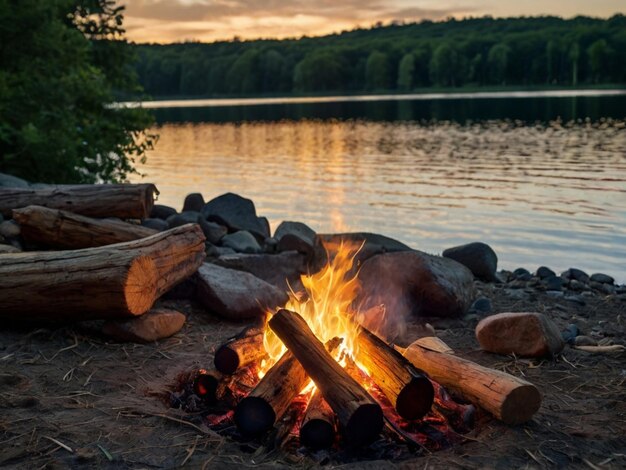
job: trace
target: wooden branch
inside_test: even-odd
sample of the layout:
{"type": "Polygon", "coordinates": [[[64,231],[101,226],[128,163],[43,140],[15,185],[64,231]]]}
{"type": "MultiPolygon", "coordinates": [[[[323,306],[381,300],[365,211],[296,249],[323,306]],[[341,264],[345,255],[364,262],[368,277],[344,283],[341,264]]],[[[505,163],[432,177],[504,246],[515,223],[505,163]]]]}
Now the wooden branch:
{"type": "Polygon", "coordinates": [[[42,319],[57,321],[119,318],[141,314],[150,309],[157,297],[158,272],[153,258],[134,251],[124,251],[109,249],[96,252],[85,250],[58,252],[37,252],[0,255],[0,317],[23,320],[42,319]]]}
{"type": "Polygon", "coordinates": [[[380,388],[402,418],[409,420],[414,420],[423,417],[431,408],[434,397],[434,389],[429,379],[397,351],[388,346],[385,342],[363,327],[359,327],[357,339],[357,359],[368,371],[371,378],[380,388]]]}
{"type": "MultiPolygon", "coordinates": [[[[282,416],[293,400],[303,389],[309,380],[308,376],[303,367],[290,351],[287,351],[267,372],[251,393],[239,403],[235,411],[234,418],[236,425],[241,433],[248,436],[260,435],[270,430],[278,418],[282,416]]],[[[331,352],[342,342],[338,337],[327,342],[326,346],[331,352]]]]}
{"type": "Polygon", "coordinates": [[[11,210],[35,205],[64,210],[87,216],[99,218],[110,217],[116,217],[124,219],[142,219],[148,217],[154,204],[154,196],[159,192],[153,184],[96,184],[92,185],[60,185],[42,189],[22,188],[0,188],[0,213],[4,216],[11,216],[11,210]]]}
{"type": "Polygon", "coordinates": [[[300,441],[302,445],[316,450],[330,447],[333,443],[335,438],[335,414],[323,397],[319,390],[315,390],[308,405],[303,421],[300,428],[300,441]]]}
{"type": "Polygon", "coordinates": [[[233,374],[238,368],[245,367],[252,363],[260,361],[267,355],[263,345],[264,332],[262,328],[256,327],[250,327],[245,329],[238,335],[230,339],[216,350],[214,357],[214,364],[217,370],[225,374],[233,374]]]}
{"type": "Polygon", "coordinates": [[[65,211],[38,206],[29,206],[25,208],[13,210],[13,218],[19,223],[22,237],[25,241],[42,246],[64,249],[74,249],[94,247],[129,241],[150,236],[159,232],[153,229],[115,219],[95,219],[65,211]]]}
{"type": "Polygon", "coordinates": [[[304,319],[296,313],[284,309],[277,312],[269,321],[269,325],[290,351],[298,360],[321,392],[328,403],[337,415],[343,431],[348,441],[357,446],[369,444],[376,439],[383,427],[383,417],[381,408],[357,381],[351,378],[347,373],[327,351],[319,340],[311,330],[304,319]]]}
{"type": "Polygon", "coordinates": [[[403,351],[403,355],[417,367],[425,371],[433,380],[450,389],[483,408],[505,423],[514,425],[528,421],[541,406],[541,396],[537,388],[531,383],[506,373],[488,368],[451,354],[435,351],[422,346],[418,340],[403,351]]]}

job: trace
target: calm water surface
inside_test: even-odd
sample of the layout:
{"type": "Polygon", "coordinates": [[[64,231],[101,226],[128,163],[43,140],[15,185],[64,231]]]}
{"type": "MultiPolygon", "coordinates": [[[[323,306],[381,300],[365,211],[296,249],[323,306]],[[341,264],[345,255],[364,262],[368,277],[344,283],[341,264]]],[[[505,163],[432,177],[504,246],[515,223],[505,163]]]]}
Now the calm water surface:
{"type": "Polygon", "coordinates": [[[231,190],[255,201],[258,213],[268,217],[274,229],[283,219],[303,221],[319,232],[344,231],[371,231],[391,236],[419,249],[437,254],[453,245],[475,241],[488,242],[498,253],[501,268],[526,267],[531,270],[543,264],[558,270],[573,266],[614,275],[619,282],[626,282],[626,127],[626,98],[622,96],[603,97],[529,98],[511,100],[501,99],[474,99],[362,102],[363,109],[350,102],[311,103],[165,109],[158,112],[160,141],[141,170],[161,191],[159,202],[180,208],[187,192],[203,192],[205,200],[231,190]],[[591,116],[591,122],[548,122],[562,115],[571,120],[591,116]],[[501,121],[506,115],[518,121],[501,121]]]}

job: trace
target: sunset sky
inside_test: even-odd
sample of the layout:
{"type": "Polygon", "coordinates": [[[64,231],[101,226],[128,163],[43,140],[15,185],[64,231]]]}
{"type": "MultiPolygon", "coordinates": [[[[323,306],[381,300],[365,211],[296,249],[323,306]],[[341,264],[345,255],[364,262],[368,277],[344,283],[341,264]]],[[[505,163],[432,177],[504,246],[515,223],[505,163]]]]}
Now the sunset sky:
{"type": "Polygon", "coordinates": [[[450,16],[454,17],[491,15],[496,17],[546,14],[570,17],[580,14],[592,16],[607,17],[619,12],[626,13],[626,2],[622,0],[389,0],[146,0],[127,0],[120,2],[126,5],[125,24],[128,39],[137,42],[157,42],[164,43],[194,40],[209,42],[238,36],[243,39],[298,37],[304,35],[322,35],[360,26],[367,27],[378,21],[387,22],[393,20],[416,21],[423,19],[443,19],[450,16]]]}

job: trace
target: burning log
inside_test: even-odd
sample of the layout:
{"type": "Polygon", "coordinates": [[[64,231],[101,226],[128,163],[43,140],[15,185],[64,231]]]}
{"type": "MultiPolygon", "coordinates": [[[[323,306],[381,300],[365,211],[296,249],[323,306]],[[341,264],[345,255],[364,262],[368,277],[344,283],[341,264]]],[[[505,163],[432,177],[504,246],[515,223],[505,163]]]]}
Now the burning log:
{"type": "Polygon", "coordinates": [[[39,245],[63,249],[74,249],[94,247],[129,241],[150,236],[159,232],[149,228],[113,219],[95,219],[65,211],[38,206],[29,206],[24,208],[13,210],[13,218],[20,224],[21,236],[27,241],[39,245]]]}
{"type": "Polygon", "coordinates": [[[204,402],[210,405],[217,403],[219,396],[218,391],[223,380],[222,375],[220,372],[213,370],[203,370],[199,370],[193,381],[192,387],[195,394],[204,402]]]}
{"type": "Polygon", "coordinates": [[[159,193],[153,184],[96,184],[92,185],[58,185],[43,189],[21,188],[0,188],[0,213],[4,216],[11,216],[11,210],[34,205],[70,211],[82,215],[99,218],[110,217],[116,217],[124,219],[142,219],[148,217],[154,204],[154,195],[159,193]]]}
{"type": "Polygon", "coordinates": [[[337,415],[343,431],[349,442],[357,446],[366,445],[374,441],[381,432],[383,425],[383,417],[381,407],[372,398],[359,383],[354,380],[325,349],[323,345],[311,330],[304,319],[296,313],[283,309],[276,313],[268,323],[271,328],[294,355],[314,382],[330,406],[337,415]]]}
{"type": "Polygon", "coordinates": [[[480,406],[505,423],[513,425],[527,422],[539,408],[541,404],[541,396],[538,390],[533,384],[506,373],[488,368],[449,353],[442,352],[424,347],[418,339],[403,351],[403,355],[415,365],[425,371],[434,380],[480,406]]]}
{"type": "Polygon", "coordinates": [[[434,397],[434,389],[429,379],[397,351],[390,347],[385,342],[363,327],[359,327],[357,339],[358,347],[357,360],[367,368],[372,379],[378,385],[402,418],[409,420],[414,420],[423,417],[431,408],[434,397]]]}
{"type": "Polygon", "coordinates": [[[96,252],[84,250],[60,252],[40,252],[9,254],[0,256],[0,316],[24,319],[70,320],[105,319],[139,315],[150,309],[157,297],[158,272],[154,258],[134,251],[106,250],[100,249],[96,252]]]}
{"type": "Polygon", "coordinates": [[[309,403],[302,423],[300,429],[300,441],[302,445],[316,450],[330,447],[333,444],[335,436],[335,414],[323,397],[319,390],[316,390],[313,395],[309,403]]]}
{"type": "Polygon", "coordinates": [[[224,344],[219,347],[215,353],[214,360],[214,364],[217,370],[225,374],[233,374],[239,368],[244,367],[254,362],[259,361],[267,355],[263,345],[263,338],[264,334],[263,329],[257,326],[253,326],[245,329],[238,335],[230,339],[224,344]]]}
{"type": "MultiPolygon", "coordinates": [[[[234,417],[236,425],[242,434],[250,436],[259,435],[267,432],[284,413],[294,398],[300,393],[307,383],[309,378],[304,368],[291,352],[287,351],[269,370],[250,394],[240,402],[236,409],[234,417]]],[[[338,338],[333,338],[325,344],[328,350],[333,351],[342,341],[338,338]]]]}

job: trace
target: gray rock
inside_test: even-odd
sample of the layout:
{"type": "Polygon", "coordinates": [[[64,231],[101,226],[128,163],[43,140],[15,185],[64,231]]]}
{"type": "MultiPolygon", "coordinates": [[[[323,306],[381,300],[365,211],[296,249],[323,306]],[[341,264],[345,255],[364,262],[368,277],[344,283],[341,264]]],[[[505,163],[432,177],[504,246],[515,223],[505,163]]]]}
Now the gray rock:
{"type": "Polygon", "coordinates": [[[580,292],[584,290],[585,290],[586,285],[583,283],[575,279],[571,279],[568,285],[568,286],[571,290],[580,292]]]}
{"type": "Polygon", "coordinates": [[[218,258],[222,256],[226,256],[236,254],[235,250],[227,247],[216,246],[206,242],[206,253],[207,257],[218,258]]]}
{"type": "Polygon", "coordinates": [[[19,237],[21,232],[20,227],[16,222],[12,220],[8,220],[0,223],[0,235],[8,239],[19,237]]]}
{"type": "Polygon", "coordinates": [[[168,223],[164,220],[159,218],[150,218],[142,220],[141,225],[155,230],[162,231],[167,230],[169,227],[168,223]]]}
{"type": "Polygon", "coordinates": [[[276,253],[278,250],[278,242],[273,237],[269,237],[265,239],[263,246],[263,252],[266,253],[276,253]]]}
{"type": "Polygon", "coordinates": [[[285,292],[247,272],[229,269],[210,263],[204,263],[198,270],[197,298],[206,308],[224,318],[236,321],[263,316],[268,309],[272,309],[284,305],[289,297],[285,292]]]}
{"type": "Polygon", "coordinates": [[[579,269],[575,268],[570,268],[564,272],[560,275],[565,279],[570,280],[575,280],[585,284],[589,282],[589,276],[583,271],[579,269]]]}
{"type": "Polygon", "coordinates": [[[248,272],[284,291],[288,290],[290,285],[295,290],[301,289],[300,279],[301,275],[307,273],[306,256],[295,251],[288,251],[277,254],[241,254],[225,255],[214,261],[215,264],[227,268],[248,272]]]}
{"type": "Polygon", "coordinates": [[[273,237],[277,242],[277,249],[279,252],[295,250],[310,257],[314,256],[314,250],[316,239],[316,233],[309,227],[303,223],[288,221],[283,221],[276,230],[273,237]]]}
{"type": "Polygon", "coordinates": [[[173,228],[184,225],[190,223],[198,223],[198,220],[201,215],[199,212],[191,211],[186,211],[188,212],[183,212],[179,214],[174,214],[167,218],[168,227],[173,228]]]}
{"type": "Polygon", "coordinates": [[[608,275],[601,273],[595,273],[590,276],[590,281],[591,281],[599,283],[613,285],[614,283],[614,278],[608,275]]]}
{"type": "Polygon", "coordinates": [[[240,253],[261,253],[262,249],[254,236],[248,231],[241,230],[241,231],[226,235],[221,240],[221,245],[232,249],[240,253]]]}
{"type": "Polygon", "coordinates": [[[555,275],[551,275],[546,277],[542,279],[541,284],[547,291],[558,291],[562,290],[563,284],[564,283],[563,279],[555,275]]]}
{"type": "Polygon", "coordinates": [[[364,249],[369,245],[372,246],[377,253],[405,251],[412,251],[412,248],[394,239],[378,234],[366,232],[353,232],[349,233],[325,234],[318,234],[318,239],[324,243],[337,244],[341,241],[348,241],[357,244],[365,243],[364,249]]]}
{"type": "Polygon", "coordinates": [[[533,278],[531,274],[527,269],[523,268],[518,268],[513,271],[513,275],[515,280],[525,281],[529,281],[533,278]]]}
{"type": "Polygon", "coordinates": [[[583,296],[579,295],[566,295],[565,297],[564,295],[564,300],[583,306],[587,304],[583,296]]]}
{"type": "Polygon", "coordinates": [[[17,177],[8,174],[0,173],[0,187],[13,188],[26,188],[30,186],[27,181],[17,177]]]}
{"type": "Polygon", "coordinates": [[[589,287],[597,291],[607,295],[611,295],[611,294],[615,293],[615,286],[611,284],[606,283],[602,283],[594,281],[589,282],[589,287]]]}
{"type": "Polygon", "coordinates": [[[480,242],[474,242],[467,244],[450,248],[443,251],[442,256],[452,259],[466,266],[478,278],[485,281],[492,282],[496,280],[497,261],[498,261],[495,251],[487,244],[480,242]]]}
{"type": "Polygon", "coordinates": [[[205,218],[210,221],[216,222],[229,228],[230,231],[238,231],[245,230],[251,233],[261,242],[266,238],[270,236],[269,224],[267,219],[257,216],[254,203],[250,200],[233,193],[226,193],[206,203],[202,209],[202,213],[205,218]]]}
{"type": "Polygon", "coordinates": [[[596,340],[588,336],[584,335],[579,335],[581,336],[577,336],[574,340],[574,345],[577,346],[595,346],[598,344],[596,340]]]}
{"type": "Polygon", "coordinates": [[[564,297],[564,292],[562,291],[547,291],[546,294],[548,297],[555,298],[560,298],[564,297]]]}
{"type": "Polygon", "coordinates": [[[191,193],[186,196],[184,201],[183,208],[183,212],[190,211],[201,212],[205,204],[204,198],[203,198],[202,194],[198,193],[191,193]]]}
{"type": "Polygon", "coordinates": [[[223,226],[216,223],[207,221],[202,216],[198,218],[198,222],[208,242],[214,244],[218,243],[228,232],[227,228],[223,226]]]}
{"type": "Polygon", "coordinates": [[[176,209],[168,206],[156,204],[151,211],[150,216],[152,218],[157,218],[161,219],[166,220],[171,216],[177,213],[176,209]]]}
{"type": "Polygon", "coordinates": [[[492,310],[492,305],[491,300],[485,297],[481,297],[474,301],[474,302],[470,308],[470,312],[474,312],[483,315],[490,313],[492,310]]]}
{"type": "Polygon", "coordinates": [[[545,279],[554,276],[556,276],[556,273],[552,270],[547,267],[543,266],[542,266],[538,268],[535,275],[541,279],[545,279]]]}

